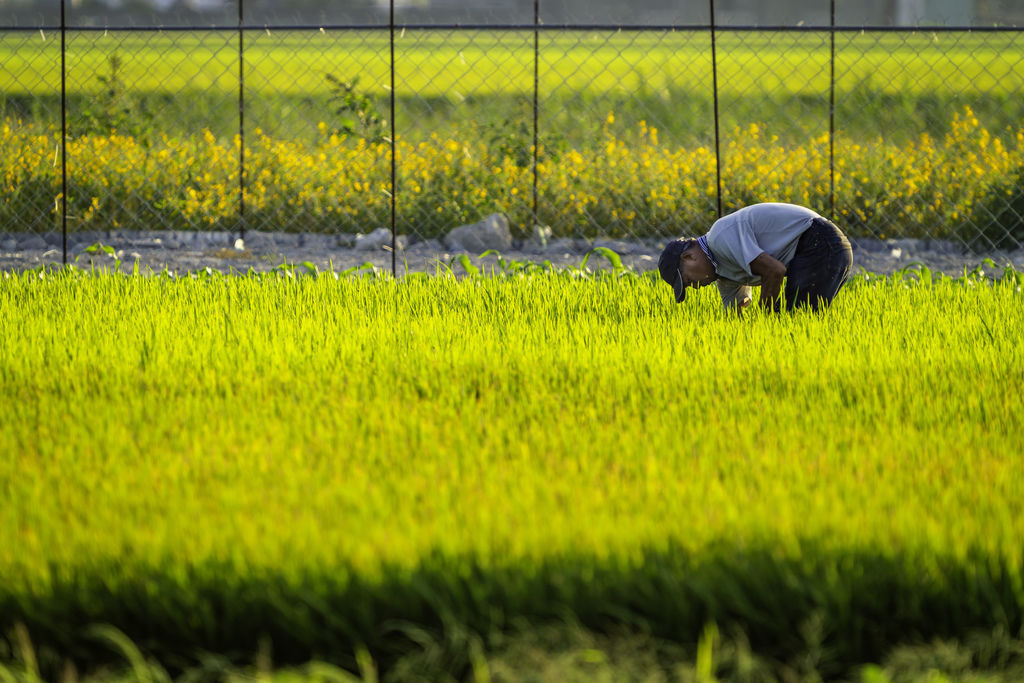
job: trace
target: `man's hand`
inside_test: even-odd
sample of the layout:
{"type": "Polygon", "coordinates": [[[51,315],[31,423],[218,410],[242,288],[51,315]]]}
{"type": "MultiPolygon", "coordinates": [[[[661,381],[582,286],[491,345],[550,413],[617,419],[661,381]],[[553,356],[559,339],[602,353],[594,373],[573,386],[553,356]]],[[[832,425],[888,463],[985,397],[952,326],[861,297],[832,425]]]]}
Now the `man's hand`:
{"type": "Polygon", "coordinates": [[[735,298],[727,304],[725,309],[736,314],[737,316],[742,317],[743,315],[743,309],[751,306],[751,297],[745,294],[737,294],[735,298]]]}
{"type": "Polygon", "coordinates": [[[761,289],[759,306],[778,312],[780,305],[781,286],[786,273],[786,266],[781,262],[765,252],[763,252],[749,264],[751,272],[761,278],[761,289]]]}
{"type": "Polygon", "coordinates": [[[751,305],[752,301],[751,297],[747,295],[743,295],[737,299],[734,304],[734,309],[738,316],[742,318],[744,309],[745,310],[751,305]]]}

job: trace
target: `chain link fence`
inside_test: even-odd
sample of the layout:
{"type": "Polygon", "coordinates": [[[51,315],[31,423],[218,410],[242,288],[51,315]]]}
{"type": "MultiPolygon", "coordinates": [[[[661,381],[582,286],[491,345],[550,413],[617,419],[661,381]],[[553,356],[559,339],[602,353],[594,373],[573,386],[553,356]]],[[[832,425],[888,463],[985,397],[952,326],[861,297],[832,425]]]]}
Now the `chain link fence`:
{"type": "Polygon", "coordinates": [[[832,216],[855,240],[906,237],[942,239],[978,251],[1024,248],[1024,31],[1010,28],[869,28],[842,26],[546,25],[535,19],[509,24],[248,25],[241,10],[239,24],[207,27],[0,26],[1,252],[72,260],[85,246],[130,231],[166,248],[205,236],[214,249],[304,239],[328,249],[351,247],[358,236],[384,229],[397,247],[442,240],[451,229],[497,213],[506,217],[517,242],[546,238],[661,240],[704,232],[718,214],[756,201],[792,201],[832,216]]]}

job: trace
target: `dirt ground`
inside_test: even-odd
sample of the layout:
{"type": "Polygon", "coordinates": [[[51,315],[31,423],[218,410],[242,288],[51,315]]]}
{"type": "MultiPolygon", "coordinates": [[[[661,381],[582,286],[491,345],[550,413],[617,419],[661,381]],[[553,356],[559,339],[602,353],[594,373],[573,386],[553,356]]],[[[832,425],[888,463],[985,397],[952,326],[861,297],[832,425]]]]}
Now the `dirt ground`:
{"type": "MultiPolygon", "coordinates": [[[[356,248],[348,236],[251,233],[242,241],[230,233],[204,233],[186,234],[159,231],[69,235],[67,261],[83,267],[116,267],[130,273],[137,263],[141,272],[171,271],[180,274],[209,268],[224,272],[269,271],[282,264],[313,265],[319,270],[340,272],[369,264],[381,271],[403,274],[409,272],[430,274],[450,268],[457,273],[465,272],[460,255],[465,255],[474,266],[487,270],[500,269],[497,255],[484,256],[449,250],[437,240],[410,241],[401,236],[393,253],[388,244],[373,249],[356,248]],[[107,247],[88,250],[98,244],[107,247]]],[[[886,275],[918,262],[937,272],[955,277],[979,268],[996,277],[1008,266],[1024,272],[1024,249],[978,253],[952,242],[906,239],[890,240],[853,239],[855,269],[886,275]]],[[[555,267],[577,267],[593,247],[605,247],[617,253],[625,267],[639,271],[654,270],[665,240],[588,240],[556,239],[544,245],[532,242],[513,243],[513,249],[500,254],[509,261],[549,262],[555,267]]],[[[0,234],[0,270],[19,271],[64,262],[63,241],[60,235],[18,237],[0,234]]],[[[611,267],[607,259],[594,254],[586,265],[592,269],[611,267]]]]}

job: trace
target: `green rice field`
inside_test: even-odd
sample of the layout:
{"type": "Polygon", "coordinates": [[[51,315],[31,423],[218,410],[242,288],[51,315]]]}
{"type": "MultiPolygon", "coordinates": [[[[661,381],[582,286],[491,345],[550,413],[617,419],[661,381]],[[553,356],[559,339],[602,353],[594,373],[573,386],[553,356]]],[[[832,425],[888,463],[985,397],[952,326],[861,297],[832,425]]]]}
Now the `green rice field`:
{"type": "MultiPolygon", "coordinates": [[[[1024,114],[1021,96],[1024,80],[1019,69],[1024,43],[1019,33],[841,32],[836,35],[836,127],[848,136],[872,139],[882,133],[896,142],[946,130],[953,113],[967,104],[998,129],[1017,124],[1024,114]]],[[[542,127],[549,134],[562,133],[572,145],[591,141],[610,110],[617,114],[620,132],[631,130],[643,119],[684,143],[713,137],[710,37],[706,31],[583,32],[559,31],[539,35],[538,92],[542,127]]],[[[71,133],[82,130],[81,115],[96,108],[95,97],[110,87],[112,57],[120,60],[115,79],[133,98],[133,111],[151,113],[153,129],[175,137],[207,128],[219,136],[232,136],[238,129],[238,37],[232,30],[159,33],[135,31],[70,32],[66,59],[71,133]]],[[[531,31],[401,30],[396,39],[396,128],[412,141],[470,124],[505,127],[532,114],[534,44],[531,31]]],[[[331,120],[330,75],[355,84],[384,112],[389,94],[389,47],[387,31],[339,31],[313,32],[270,30],[245,34],[244,72],[246,123],[277,137],[314,139],[318,122],[331,120]]],[[[785,141],[828,131],[830,71],[828,34],[821,32],[721,32],[717,42],[723,133],[753,123],[767,124],[785,141]]],[[[31,32],[0,32],[0,117],[59,124],[60,55],[59,34],[31,32]]]]}
{"type": "Polygon", "coordinates": [[[712,287],[677,307],[665,285],[642,273],[507,265],[485,276],[267,273],[262,275],[127,275],[72,269],[0,274],[0,680],[469,680],[1018,680],[1024,673],[1024,406],[1019,391],[1024,382],[1024,275],[1012,271],[948,278],[916,266],[889,277],[857,275],[826,313],[725,315],[712,287]]]}

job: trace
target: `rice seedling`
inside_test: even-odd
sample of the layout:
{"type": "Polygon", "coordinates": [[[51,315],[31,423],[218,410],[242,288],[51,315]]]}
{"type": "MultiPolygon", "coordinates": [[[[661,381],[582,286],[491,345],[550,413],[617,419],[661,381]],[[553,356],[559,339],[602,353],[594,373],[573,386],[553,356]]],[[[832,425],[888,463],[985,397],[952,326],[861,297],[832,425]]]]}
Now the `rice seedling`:
{"type": "MultiPolygon", "coordinates": [[[[458,676],[483,671],[482,649],[523,624],[575,623],[600,635],[626,627],[689,652],[696,671],[724,673],[713,643],[732,642],[729,663],[764,657],[770,669],[851,675],[897,646],[997,630],[1017,636],[1024,608],[1021,438],[1024,433],[1021,275],[940,277],[919,266],[887,279],[861,274],[827,314],[725,316],[709,291],[678,307],[654,278],[620,269],[555,271],[506,261],[490,274],[398,278],[360,271],[344,276],[296,267],[250,276],[143,274],[131,276],[72,268],[0,276],[0,496],[0,632],[30,636],[40,671],[59,672],[66,658],[88,671],[119,652],[142,671],[199,668],[203,652],[251,663],[266,642],[280,665],[322,660],[352,672],[389,671],[432,642],[437,666],[458,676]]],[[[20,658],[15,636],[0,642],[0,662],[20,658]]]]}

